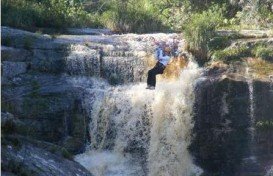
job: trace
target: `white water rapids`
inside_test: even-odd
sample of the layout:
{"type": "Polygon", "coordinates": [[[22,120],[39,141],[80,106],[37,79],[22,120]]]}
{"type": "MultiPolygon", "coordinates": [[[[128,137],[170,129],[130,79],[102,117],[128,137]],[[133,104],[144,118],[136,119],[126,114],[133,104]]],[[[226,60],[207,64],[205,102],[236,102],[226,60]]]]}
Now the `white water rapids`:
{"type": "MultiPolygon", "coordinates": [[[[147,175],[138,161],[128,154],[124,154],[126,149],[132,145],[136,148],[142,148],[147,151],[148,155],[147,161],[148,171],[148,175],[154,176],[165,175],[176,176],[186,176],[200,173],[202,171],[194,165],[190,154],[187,148],[190,144],[192,135],[191,131],[193,126],[192,116],[194,100],[194,84],[196,80],[200,75],[200,70],[195,62],[190,62],[186,68],[182,71],[179,79],[175,81],[160,80],[155,91],[145,89],[145,83],[135,85],[121,86],[113,88],[101,89],[96,90],[96,98],[92,102],[87,96],[85,100],[85,108],[89,109],[89,114],[92,119],[90,126],[90,135],[91,145],[90,150],[83,154],[78,155],[75,159],[89,170],[96,176],[105,175],[147,175]],[[107,134],[110,128],[115,128],[115,135],[113,150],[107,151],[103,148],[110,145],[107,138],[107,134]]],[[[94,92],[94,89],[89,90],[94,92]]]]}
{"type": "MultiPolygon", "coordinates": [[[[101,88],[102,83],[98,83],[98,88],[90,88],[90,97],[86,96],[84,102],[84,107],[91,119],[90,126],[90,147],[87,152],[76,156],[74,159],[80,163],[96,176],[114,176],[129,175],[140,176],[144,175],[157,176],[182,176],[199,175],[203,171],[193,164],[193,160],[188,150],[192,137],[193,120],[194,88],[196,81],[200,76],[201,71],[195,62],[189,62],[188,66],[182,70],[179,79],[171,81],[169,80],[159,80],[155,91],[145,89],[146,84],[142,83],[131,85],[101,88]],[[135,154],[129,154],[128,151],[135,148],[142,149],[146,152],[142,152],[143,156],[135,157],[135,154]]],[[[140,151],[137,155],[141,155],[140,151]]]]}

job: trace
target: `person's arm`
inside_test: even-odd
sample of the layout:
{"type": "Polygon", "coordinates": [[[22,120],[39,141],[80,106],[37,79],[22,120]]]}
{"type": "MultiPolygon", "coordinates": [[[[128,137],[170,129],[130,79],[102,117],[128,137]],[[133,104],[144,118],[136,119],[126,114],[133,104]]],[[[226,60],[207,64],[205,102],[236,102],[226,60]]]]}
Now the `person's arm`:
{"type": "Polygon", "coordinates": [[[163,52],[164,51],[160,50],[158,60],[160,61],[165,60],[169,60],[170,56],[167,55],[163,56],[163,52]]]}
{"type": "Polygon", "coordinates": [[[155,51],[155,56],[156,60],[159,60],[160,53],[162,52],[162,49],[158,47],[157,47],[155,51]]]}

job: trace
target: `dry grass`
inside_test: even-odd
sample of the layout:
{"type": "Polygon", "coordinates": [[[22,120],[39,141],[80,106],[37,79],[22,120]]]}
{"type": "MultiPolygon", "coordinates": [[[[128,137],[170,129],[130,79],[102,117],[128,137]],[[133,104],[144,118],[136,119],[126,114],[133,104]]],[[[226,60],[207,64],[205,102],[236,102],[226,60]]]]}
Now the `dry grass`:
{"type": "Polygon", "coordinates": [[[267,77],[271,75],[273,75],[273,63],[271,62],[260,59],[255,59],[251,58],[247,60],[248,63],[251,68],[257,77],[261,78],[262,77],[267,77]]]}

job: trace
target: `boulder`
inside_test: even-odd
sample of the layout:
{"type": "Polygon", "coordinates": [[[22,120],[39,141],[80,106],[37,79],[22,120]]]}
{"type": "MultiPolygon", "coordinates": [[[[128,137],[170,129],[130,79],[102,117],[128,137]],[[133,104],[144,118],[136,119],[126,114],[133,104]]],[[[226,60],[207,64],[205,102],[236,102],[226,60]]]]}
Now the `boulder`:
{"type": "Polygon", "coordinates": [[[224,176],[235,175],[264,175],[266,171],[272,164],[273,158],[272,147],[273,134],[273,120],[272,116],[273,102],[273,96],[270,90],[270,82],[265,82],[257,81],[249,82],[241,80],[233,80],[229,78],[219,78],[209,77],[197,85],[196,92],[196,100],[194,114],[195,125],[193,131],[195,135],[190,148],[195,158],[195,162],[205,171],[206,175],[220,175],[224,176]],[[250,109],[254,106],[254,112],[250,109]],[[251,87],[253,85],[253,93],[251,87]]]}
{"type": "Polygon", "coordinates": [[[89,172],[78,163],[73,161],[71,157],[66,150],[52,144],[36,141],[26,139],[28,138],[13,136],[7,136],[2,140],[1,151],[1,170],[8,175],[22,175],[45,176],[51,175],[68,176],[93,176],[89,172]]]}

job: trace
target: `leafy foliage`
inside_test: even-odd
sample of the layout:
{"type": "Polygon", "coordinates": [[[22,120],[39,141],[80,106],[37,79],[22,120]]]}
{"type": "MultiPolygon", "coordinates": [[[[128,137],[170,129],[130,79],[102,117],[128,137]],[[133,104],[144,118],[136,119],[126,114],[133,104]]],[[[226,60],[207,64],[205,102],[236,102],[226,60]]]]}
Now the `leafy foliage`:
{"type": "Polygon", "coordinates": [[[253,50],[253,55],[255,55],[255,56],[263,59],[269,61],[273,62],[273,47],[265,46],[261,45],[257,47],[253,50]]]}
{"type": "Polygon", "coordinates": [[[215,32],[216,28],[220,25],[223,20],[223,8],[221,8],[217,5],[216,5],[209,9],[209,10],[198,13],[193,14],[185,24],[183,32],[188,43],[189,47],[190,50],[195,51],[199,51],[199,53],[197,53],[200,57],[204,57],[206,56],[209,49],[208,44],[213,37],[215,36],[215,32]]]}
{"type": "Polygon", "coordinates": [[[213,60],[221,60],[225,62],[228,62],[240,59],[240,58],[249,56],[251,55],[248,47],[246,46],[240,46],[242,47],[234,48],[227,48],[223,50],[219,50],[214,52],[214,54],[212,56],[213,60]]]}
{"type": "Polygon", "coordinates": [[[3,0],[1,10],[2,8],[2,19],[3,25],[18,27],[49,27],[62,28],[74,26],[84,26],[87,24],[92,24],[92,19],[88,13],[84,11],[82,5],[74,3],[71,4],[69,0],[46,0],[42,1],[38,0],[3,0]]]}
{"type": "Polygon", "coordinates": [[[229,28],[236,26],[242,27],[246,25],[253,28],[262,27],[272,27],[273,23],[273,11],[272,7],[273,3],[271,0],[205,0],[164,0],[160,1],[156,0],[141,0],[137,1],[131,0],[3,0],[1,8],[2,12],[2,24],[15,27],[25,28],[42,27],[57,28],[62,29],[68,27],[106,27],[119,32],[137,32],[137,33],[161,31],[171,31],[180,32],[186,29],[187,36],[191,36],[188,31],[195,29],[193,32],[199,35],[195,38],[191,37],[187,38],[195,40],[189,44],[192,47],[205,49],[206,40],[210,38],[213,33],[212,31],[223,24],[229,28]],[[200,37],[207,33],[208,37],[200,37]],[[219,8],[224,6],[227,8],[219,8]]]}
{"type": "Polygon", "coordinates": [[[148,0],[143,0],[137,1],[129,0],[119,1],[115,0],[107,3],[108,9],[101,13],[101,20],[105,27],[107,27],[115,31],[122,32],[138,32],[136,33],[148,32],[161,31],[166,29],[162,22],[162,21],[152,5],[148,0]]]}
{"type": "Polygon", "coordinates": [[[216,60],[220,60],[225,62],[228,63],[228,62],[240,60],[245,57],[254,57],[259,58],[265,61],[273,62],[273,47],[269,46],[270,45],[260,44],[259,43],[255,45],[250,47],[246,45],[242,45],[240,46],[216,50],[212,51],[212,59],[216,61],[216,60]]]}

